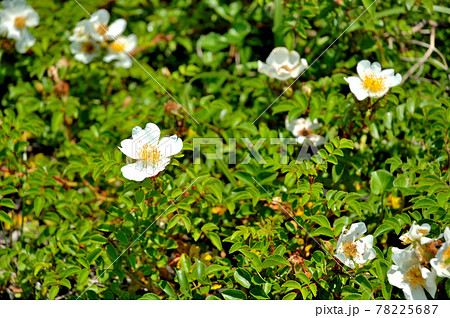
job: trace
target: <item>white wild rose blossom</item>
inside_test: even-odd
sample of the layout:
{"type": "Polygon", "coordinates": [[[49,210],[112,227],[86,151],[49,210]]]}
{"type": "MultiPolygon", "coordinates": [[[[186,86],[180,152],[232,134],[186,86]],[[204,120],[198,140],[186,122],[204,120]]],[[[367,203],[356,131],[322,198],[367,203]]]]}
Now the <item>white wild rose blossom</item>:
{"type": "Polygon", "coordinates": [[[305,59],[301,59],[299,53],[295,51],[290,51],[284,47],[278,47],[273,49],[265,63],[258,61],[258,72],[279,80],[287,80],[290,78],[297,78],[303,70],[307,68],[308,64],[305,59]]]}
{"type": "Polygon", "coordinates": [[[427,298],[424,290],[427,290],[430,295],[434,298],[436,291],[436,272],[434,269],[431,271],[421,265],[417,252],[413,249],[399,249],[394,247],[392,250],[392,260],[394,263],[390,268],[387,273],[388,280],[390,284],[403,290],[406,300],[427,300],[427,298]]]}
{"type": "Polygon", "coordinates": [[[27,5],[26,0],[6,0],[2,2],[3,9],[0,9],[0,34],[5,34],[9,38],[15,40],[15,47],[17,51],[22,54],[26,52],[29,48],[33,46],[36,40],[32,34],[28,30],[28,28],[39,26],[39,15],[31,6],[27,5]]]}
{"type": "Polygon", "coordinates": [[[438,277],[443,277],[450,278],[450,229],[448,226],[444,231],[445,243],[440,247],[435,256],[435,258],[431,259],[430,262],[431,265],[436,272],[438,277]]]}
{"type": "Polygon", "coordinates": [[[160,130],[158,126],[152,123],[148,123],[144,129],[138,126],[132,128],[132,138],[123,140],[119,149],[127,156],[138,161],[131,164],[125,165],[121,170],[125,178],[136,181],[142,181],[147,178],[155,176],[165,169],[170,162],[170,157],[178,153],[182,150],[183,144],[182,140],[175,135],[168,137],[163,137],[160,141],[160,130]]]}
{"type": "Polygon", "coordinates": [[[285,121],[286,129],[292,133],[296,137],[299,144],[303,144],[305,141],[309,141],[315,146],[321,145],[325,143],[325,138],[317,134],[313,133],[313,130],[318,129],[320,126],[317,119],[315,119],[312,121],[308,118],[300,118],[292,120],[290,123],[287,116],[285,121]]]}
{"type": "Polygon", "coordinates": [[[366,225],[362,222],[352,224],[349,230],[344,227],[342,232],[338,240],[335,255],[342,263],[351,268],[355,268],[355,263],[360,265],[365,263],[369,260],[375,258],[376,254],[375,250],[373,248],[373,235],[362,236],[367,230],[366,225]]]}
{"type": "Polygon", "coordinates": [[[399,74],[395,74],[393,69],[382,70],[381,65],[377,62],[372,63],[366,59],[357,63],[357,70],[358,76],[347,77],[343,79],[349,83],[351,92],[355,95],[358,100],[363,100],[368,97],[373,98],[379,98],[385,95],[391,87],[399,85],[402,80],[402,76],[399,74]]]}

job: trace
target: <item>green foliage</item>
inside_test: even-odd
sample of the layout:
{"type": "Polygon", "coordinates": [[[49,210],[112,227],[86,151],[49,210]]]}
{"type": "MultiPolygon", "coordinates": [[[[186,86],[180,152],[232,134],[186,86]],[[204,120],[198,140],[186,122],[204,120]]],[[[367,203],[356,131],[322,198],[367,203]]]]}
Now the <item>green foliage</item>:
{"type": "MultiPolygon", "coordinates": [[[[16,53],[12,39],[0,38],[1,83],[0,134],[0,294],[1,298],[40,299],[402,299],[402,291],[388,283],[392,247],[404,248],[398,239],[414,222],[431,224],[430,238],[438,237],[450,223],[450,111],[448,67],[450,8],[436,1],[380,1],[368,8],[372,1],[254,1],[176,0],[172,1],[108,0],[84,1],[89,13],[106,7],[114,19],[126,18],[128,32],[137,34],[140,46],[133,54],[137,61],[130,69],[117,68],[98,59],[87,65],[74,60],[68,38],[76,23],[87,16],[74,1],[29,0],[42,19],[39,26],[30,30],[38,41],[25,55],[16,53]],[[158,124],[164,136],[176,134],[183,139],[183,150],[159,176],[139,182],[126,180],[120,173],[126,159],[117,148],[135,126],[144,126],[148,121],[158,124]],[[367,58],[404,75],[425,53],[430,34],[414,27],[423,20],[436,21],[436,47],[441,54],[434,53],[405,83],[390,90],[383,98],[359,102],[350,91],[343,77],[354,76],[357,62],[367,58]],[[373,238],[377,258],[351,270],[334,259],[337,241],[344,228],[355,222],[364,222],[373,238]],[[275,81],[257,72],[257,60],[264,61],[276,45],[298,51],[312,66],[295,83],[275,81]],[[270,139],[293,137],[285,128],[285,118],[317,117],[322,126],[316,132],[328,141],[307,160],[297,160],[301,151],[300,145],[287,144],[285,153],[270,139]],[[219,138],[223,140],[222,159],[210,160],[203,155],[214,151],[214,145],[202,145],[200,162],[193,164],[193,138],[219,138]],[[245,147],[259,142],[262,163],[245,147]],[[52,65],[58,70],[59,82],[48,71],[52,65]],[[237,142],[235,147],[236,163],[227,164],[233,157],[233,137],[237,142]],[[179,109],[167,91],[184,107],[179,109]]],[[[437,299],[450,297],[450,279],[439,277],[437,299]]],[[[425,23],[421,29],[433,29],[433,24],[425,23]]]]}

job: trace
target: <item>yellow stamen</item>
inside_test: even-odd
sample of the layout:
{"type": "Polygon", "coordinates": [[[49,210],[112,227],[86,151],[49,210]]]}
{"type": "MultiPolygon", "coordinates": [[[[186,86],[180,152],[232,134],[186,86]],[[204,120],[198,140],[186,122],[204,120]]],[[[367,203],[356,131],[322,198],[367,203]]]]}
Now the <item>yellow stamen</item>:
{"type": "Polygon", "coordinates": [[[154,166],[158,164],[162,158],[162,156],[159,150],[154,146],[150,144],[145,144],[138,153],[138,157],[142,160],[147,164],[152,165],[154,166]]]}
{"type": "Polygon", "coordinates": [[[424,235],[425,235],[429,232],[425,229],[418,229],[418,232],[424,235]]]}
{"type": "Polygon", "coordinates": [[[353,257],[358,255],[357,246],[354,242],[350,241],[352,242],[347,242],[342,245],[342,247],[344,251],[344,255],[348,256],[352,256],[353,257]]]}
{"type": "Polygon", "coordinates": [[[97,33],[101,35],[105,35],[109,29],[108,30],[108,26],[103,24],[99,24],[96,29],[97,33]]]}
{"type": "Polygon", "coordinates": [[[425,286],[425,278],[423,278],[422,274],[418,265],[415,265],[408,270],[404,277],[404,278],[409,284],[415,288],[419,287],[420,286],[425,286]]]}
{"type": "Polygon", "coordinates": [[[369,91],[373,93],[378,93],[384,90],[386,87],[384,80],[384,78],[378,75],[374,74],[368,74],[367,76],[366,74],[362,80],[363,82],[363,87],[367,89],[369,91]]]}
{"type": "Polygon", "coordinates": [[[16,17],[14,21],[14,25],[18,28],[20,29],[25,28],[26,24],[26,18],[22,16],[18,16],[20,17],[16,17]]]}
{"type": "Polygon", "coordinates": [[[120,41],[116,41],[112,42],[110,46],[112,50],[118,53],[119,52],[121,52],[125,50],[125,44],[124,42],[119,40],[120,41]]]}

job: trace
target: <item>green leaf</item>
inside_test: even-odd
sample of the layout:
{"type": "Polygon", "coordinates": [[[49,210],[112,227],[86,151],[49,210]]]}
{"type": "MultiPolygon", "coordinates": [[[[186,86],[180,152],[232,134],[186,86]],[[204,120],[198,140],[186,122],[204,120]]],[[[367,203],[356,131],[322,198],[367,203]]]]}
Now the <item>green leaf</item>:
{"type": "Polygon", "coordinates": [[[314,216],[310,216],[309,218],[311,221],[316,223],[323,227],[330,228],[331,228],[331,226],[328,220],[325,216],[321,215],[312,215],[314,216]]]}
{"type": "Polygon", "coordinates": [[[13,226],[13,222],[9,215],[3,211],[0,211],[0,221],[8,224],[11,226],[13,226]]]}
{"type": "Polygon", "coordinates": [[[220,251],[223,249],[222,246],[221,240],[218,234],[217,234],[213,232],[208,232],[210,233],[206,233],[206,235],[211,241],[216,248],[220,251]]]}
{"type": "Polygon", "coordinates": [[[157,283],[157,284],[167,295],[173,299],[177,299],[176,295],[172,287],[169,282],[162,280],[157,283]]]}
{"type": "Polygon", "coordinates": [[[365,8],[369,14],[373,17],[375,13],[376,5],[376,1],[372,0],[362,0],[362,2],[365,8]]]}
{"type": "Polygon", "coordinates": [[[281,265],[282,266],[290,266],[291,264],[283,257],[279,255],[271,255],[264,260],[262,264],[262,268],[267,268],[269,267],[281,265]]]}
{"type": "Polygon", "coordinates": [[[191,228],[191,222],[189,218],[185,215],[181,215],[180,217],[184,225],[184,228],[185,226],[187,232],[190,232],[191,228]]]}
{"type": "Polygon", "coordinates": [[[310,233],[311,236],[323,236],[334,237],[334,232],[330,229],[332,228],[321,227],[311,232],[310,233]]]}
{"type": "Polygon", "coordinates": [[[11,199],[6,198],[2,198],[4,199],[1,199],[0,203],[0,207],[4,207],[2,206],[13,209],[15,208],[15,204],[14,203],[11,199]]]}
{"type": "Polygon", "coordinates": [[[147,293],[145,294],[139,298],[137,299],[140,300],[160,300],[160,297],[155,294],[151,293],[147,293]]]}
{"type": "Polygon", "coordinates": [[[250,288],[251,284],[251,278],[249,273],[244,269],[237,269],[234,273],[234,277],[237,282],[241,285],[246,288],[250,288]]]}
{"type": "Polygon", "coordinates": [[[392,225],[385,224],[381,224],[375,231],[373,235],[375,237],[380,236],[378,235],[384,234],[394,229],[392,225]]]}
{"type": "Polygon", "coordinates": [[[52,300],[56,297],[59,291],[59,287],[57,286],[52,286],[49,292],[49,299],[52,300]]]}
{"type": "Polygon", "coordinates": [[[240,290],[234,289],[226,289],[228,290],[223,290],[221,293],[225,300],[246,300],[247,298],[245,294],[245,293],[240,290]]]}
{"type": "Polygon", "coordinates": [[[394,177],[391,173],[385,170],[378,170],[371,173],[371,179],[370,184],[371,192],[374,194],[378,195],[383,193],[392,188],[393,184],[394,177]]]}
{"type": "Polygon", "coordinates": [[[189,282],[186,274],[184,270],[182,269],[178,269],[177,272],[178,283],[179,283],[181,288],[180,289],[183,294],[187,296],[191,296],[191,292],[189,282]]]}
{"type": "Polygon", "coordinates": [[[45,203],[45,199],[43,197],[39,196],[38,195],[35,199],[34,204],[34,208],[36,217],[40,217],[39,216],[43,208],[45,203]]]}
{"type": "Polygon", "coordinates": [[[301,290],[302,287],[301,284],[296,281],[292,280],[286,282],[280,287],[285,288],[286,288],[290,290],[294,289],[301,290]]]}
{"type": "Polygon", "coordinates": [[[102,254],[103,250],[102,248],[99,248],[95,249],[91,252],[88,254],[87,259],[88,263],[91,264],[102,254]]]}

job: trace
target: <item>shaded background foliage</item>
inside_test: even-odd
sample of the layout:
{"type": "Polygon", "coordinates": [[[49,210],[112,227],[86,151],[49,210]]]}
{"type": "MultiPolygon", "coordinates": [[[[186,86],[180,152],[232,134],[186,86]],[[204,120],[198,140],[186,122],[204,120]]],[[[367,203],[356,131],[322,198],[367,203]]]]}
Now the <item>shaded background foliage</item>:
{"type": "MultiPolygon", "coordinates": [[[[2,247],[0,251],[0,296],[5,299],[99,299],[218,299],[399,299],[404,295],[386,282],[386,272],[390,265],[390,246],[402,247],[398,238],[414,221],[432,224],[431,237],[437,237],[449,223],[449,75],[447,67],[450,8],[433,0],[378,1],[356,21],[372,1],[180,1],[79,1],[91,13],[105,7],[115,19],[122,17],[129,21],[125,34],[137,33],[140,47],[132,54],[138,60],[129,71],[97,60],[87,65],[74,61],[67,39],[76,23],[87,15],[74,1],[28,1],[40,15],[40,25],[31,31],[38,41],[25,55],[18,55],[9,39],[1,38],[1,88],[0,139],[2,247]],[[324,160],[294,162],[301,147],[289,145],[290,164],[279,165],[279,148],[266,142],[260,151],[267,164],[239,164],[249,154],[242,142],[237,145],[237,164],[227,165],[228,149],[224,147],[224,160],[204,160],[196,166],[192,161],[192,139],[200,137],[219,137],[229,144],[229,139],[290,137],[284,126],[284,119],[308,115],[321,121],[320,133],[330,142],[319,154],[324,160]],[[183,137],[185,148],[160,177],[139,183],[125,181],[119,170],[125,161],[117,147],[134,126],[143,126],[148,122],[158,123],[164,133],[183,137]],[[365,58],[405,75],[426,52],[432,28],[436,30],[434,53],[402,84],[380,101],[375,112],[367,112],[368,102],[357,103],[343,78],[356,72],[356,63],[365,58]],[[377,259],[354,271],[344,272],[298,224],[305,228],[331,253],[343,226],[363,220],[376,240],[377,259]],[[251,123],[291,84],[273,81],[257,73],[257,60],[264,60],[276,45],[296,50],[312,65],[258,121],[251,123]],[[163,86],[194,116],[198,124],[165,93],[163,86]],[[296,223],[271,200],[275,197],[296,219],[296,223]],[[49,66],[56,66],[61,81],[57,81],[48,74],[49,66]]],[[[450,280],[439,279],[437,298],[449,298],[450,280]]],[[[201,147],[206,153],[215,147],[201,147]]]]}

